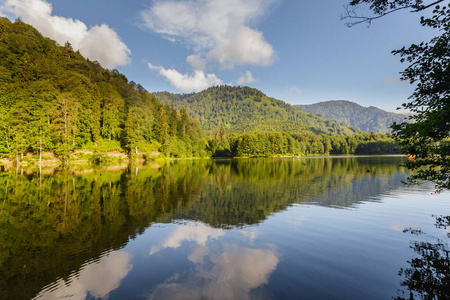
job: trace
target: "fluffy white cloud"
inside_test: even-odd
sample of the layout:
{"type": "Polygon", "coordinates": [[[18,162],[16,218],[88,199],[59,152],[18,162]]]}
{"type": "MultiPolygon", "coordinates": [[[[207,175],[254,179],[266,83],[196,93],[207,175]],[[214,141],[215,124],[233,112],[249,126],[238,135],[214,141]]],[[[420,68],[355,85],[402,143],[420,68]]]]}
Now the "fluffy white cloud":
{"type": "Polygon", "coordinates": [[[241,85],[249,83],[255,82],[255,79],[253,77],[251,72],[249,71],[247,71],[244,75],[239,78],[237,82],[238,85],[241,85]]]}
{"type": "Polygon", "coordinates": [[[68,41],[71,43],[74,50],[79,50],[81,54],[92,60],[98,60],[105,68],[114,68],[114,67],[128,64],[130,60],[129,56],[131,52],[125,44],[120,39],[116,32],[105,24],[93,26],[89,29],[84,23],[79,20],[52,15],[52,8],[51,4],[43,0],[6,0],[4,4],[0,9],[1,13],[9,13],[21,18],[26,23],[30,24],[39,30],[43,35],[53,39],[61,45],[63,45],[68,41]]]}
{"type": "Polygon", "coordinates": [[[274,53],[273,47],[264,40],[262,33],[244,26],[242,26],[234,33],[232,38],[220,40],[216,45],[207,55],[208,59],[219,61],[222,67],[228,69],[232,68],[235,64],[240,65],[250,64],[266,66],[272,64],[274,53]]]}
{"type": "Polygon", "coordinates": [[[141,13],[144,27],[157,33],[172,41],[182,41],[198,52],[207,51],[206,57],[210,60],[218,61],[222,68],[231,68],[235,65],[251,64],[256,65],[270,65],[274,58],[274,48],[264,38],[261,32],[249,27],[266,14],[270,6],[275,0],[206,0],[168,1],[156,0],[150,7],[141,13]]]}
{"type": "Polygon", "coordinates": [[[155,66],[149,63],[148,62],[149,69],[158,71],[160,75],[164,76],[170,83],[174,87],[183,92],[197,92],[205,89],[211,86],[220,85],[224,82],[218,78],[215,74],[206,74],[201,70],[194,70],[194,73],[192,75],[179,73],[176,69],[166,69],[160,66],[155,66]]]}

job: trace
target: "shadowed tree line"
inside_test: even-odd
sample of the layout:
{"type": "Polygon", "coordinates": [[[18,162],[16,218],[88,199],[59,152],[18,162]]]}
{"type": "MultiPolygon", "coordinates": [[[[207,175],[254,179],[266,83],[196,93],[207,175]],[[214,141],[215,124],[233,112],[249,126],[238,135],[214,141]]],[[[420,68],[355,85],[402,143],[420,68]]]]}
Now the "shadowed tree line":
{"type": "Polygon", "coordinates": [[[307,132],[292,134],[285,132],[255,132],[239,134],[226,134],[222,126],[212,138],[208,139],[208,151],[215,157],[253,157],[257,156],[268,157],[275,155],[318,155],[341,154],[399,154],[398,147],[390,134],[358,133],[347,135],[330,135],[309,133],[307,132]]]}

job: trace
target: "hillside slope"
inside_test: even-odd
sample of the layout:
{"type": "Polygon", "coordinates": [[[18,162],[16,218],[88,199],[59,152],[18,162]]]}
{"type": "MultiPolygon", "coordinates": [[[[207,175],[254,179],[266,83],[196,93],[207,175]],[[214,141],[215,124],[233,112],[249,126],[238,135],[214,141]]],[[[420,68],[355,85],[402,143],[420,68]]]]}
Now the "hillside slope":
{"type": "Polygon", "coordinates": [[[165,106],[141,86],[130,81],[116,70],[105,70],[99,63],[87,60],[68,43],[64,46],[60,46],[54,41],[44,37],[34,28],[19,20],[12,22],[5,18],[0,18],[0,157],[15,157],[18,161],[24,154],[53,151],[62,158],[67,158],[69,152],[78,149],[88,149],[100,152],[118,150],[136,153],[150,152],[158,150],[168,155],[198,155],[202,148],[200,125],[197,120],[189,119],[186,110],[178,112],[168,106],[165,106]]]}
{"type": "Polygon", "coordinates": [[[159,92],[154,94],[158,99],[167,104],[174,103],[175,108],[186,107],[191,117],[198,117],[204,130],[215,131],[222,126],[229,132],[286,132],[290,133],[309,132],[325,134],[349,134],[359,131],[355,128],[350,128],[346,124],[332,120],[327,120],[322,116],[305,112],[279,100],[269,97],[259,90],[248,87],[216,86],[197,93],[187,94],[173,94],[166,92],[159,92]]]}
{"type": "Polygon", "coordinates": [[[405,115],[387,112],[373,106],[365,107],[353,102],[342,100],[333,100],[331,101],[326,101],[308,105],[293,105],[296,107],[311,113],[320,114],[325,118],[339,121],[359,128],[365,132],[385,133],[390,132],[390,126],[395,122],[399,123],[404,121],[405,115]]]}

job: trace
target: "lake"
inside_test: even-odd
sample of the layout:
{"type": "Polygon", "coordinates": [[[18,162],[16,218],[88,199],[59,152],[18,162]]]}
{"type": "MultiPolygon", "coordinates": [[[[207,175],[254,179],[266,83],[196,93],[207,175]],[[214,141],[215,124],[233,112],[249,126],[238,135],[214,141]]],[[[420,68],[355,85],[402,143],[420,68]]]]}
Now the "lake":
{"type": "Polygon", "coordinates": [[[432,194],[433,186],[429,184],[411,187],[402,184],[408,175],[400,165],[406,158],[399,156],[376,156],[372,157],[327,157],[270,159],[192,160],[152,163],[141,166],[73,166],[58,169],[22,170],[0,173],[0,299],[307,299],[384,299],[434,296],[443,299],[450,296],[449,244],[450,198],[448,193],[432,194]]]}

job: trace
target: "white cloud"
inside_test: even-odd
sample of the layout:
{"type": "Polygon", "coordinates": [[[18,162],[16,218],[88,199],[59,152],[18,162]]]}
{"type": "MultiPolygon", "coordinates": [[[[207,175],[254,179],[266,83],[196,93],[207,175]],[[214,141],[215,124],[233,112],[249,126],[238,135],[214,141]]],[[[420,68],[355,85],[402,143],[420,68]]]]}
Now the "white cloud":
{"type": "Polygon", "coordinates": [[[216,45],[207,55],[208,59],[220,61],[222,68],[229,69],[233,68],[235,64],[238,65],[242,65],[249,64],[266,66],[272,64],[274,55],[273,47],[264,40],[262,33],[244,26],[242,26],[233,34],[233,38],[220,40],[216,45]]]}
{"type": "Polygon", "coordinates": [[[273,47],[264,38],[262,33],[249,27],[265,15],[276,0],[206,0],[168,1],[156,0],[149,8],[141,12],[144,27],[157,33],[170,40],[183,42],[193,48],[196,52],[207,51],[206,56],[209,60],[218,61],[222,68],[232,68],[236,65],[250,64],[267,66],[273,62],[275,54],[273,47]]]}
{"type": "Polygon", "coordinates": [[[199,54],[195,55],[191,55],[186,58],[186,62],[190,64],[195,70],[204,70],[206,66],[206,64],[205,60],[201,58],[199,54]]]}
{"type": "Polygon", "coordinates": [[[183,92],[197,92],[205,89],[211,86],[220,85],[224,82],[214,74],[206,74],[201,70],[194,70],[194,73],[192,75],[179,73],[176,69],[166,69],[160,66],[155,66],[149,63],[148,62],[149,69],[158,71],[160,75],[164,76],[170,83],[174,87],[183,92]]]}
{"type": "Polygon", "coordinates": [[[249,83],[255,82],[255,79],[253,77],[251,72],[249,71],[247,71],[244,75],[239,78],[237,82],[238,85],[241,85],[249,83]]]}
{"type": "Polygon", "coordinates": [[[81,54],[92,60],[98,60],[105,68],[114,68],[114,67],[128,64],[130,60],[129,56],[131,52],[125,44],[120,39],[116,32],[104,24],[95,26],[88,28],[82,21],[70,18],[66,18],[52,15],[52,8],[51,4],[43,0],[6,0],[3,6],[0,7],[0,13],[9,13],[21,18],[24,22],[33,26],[44,35],[63,45],[68,41],[71,43],[74,50],[79,50],[81,54]]]}
{"type": "Polygon", "coordinates": [[[119,287],[121,281],[129,272],[132,268],[130,261],[132,257],[128,252],[122,251],[114,251],[102,257],[97,261],[84,265],[80,271],[73,274],[68,280],[64,279],[60,279],[50,286],[40,292],[35,299],[43,298],[44,299],[84,299],[89,295],[95,298],[108,298],[108,294],[119,287]]]}

